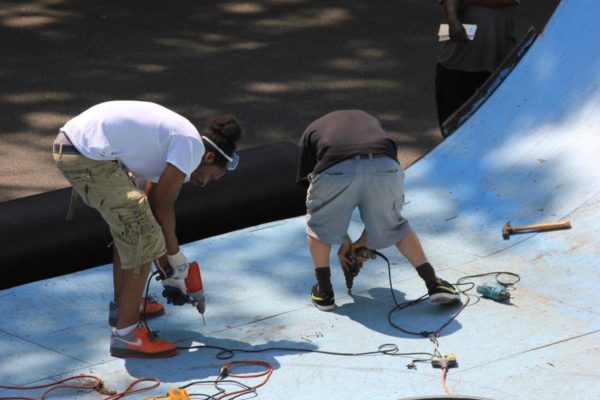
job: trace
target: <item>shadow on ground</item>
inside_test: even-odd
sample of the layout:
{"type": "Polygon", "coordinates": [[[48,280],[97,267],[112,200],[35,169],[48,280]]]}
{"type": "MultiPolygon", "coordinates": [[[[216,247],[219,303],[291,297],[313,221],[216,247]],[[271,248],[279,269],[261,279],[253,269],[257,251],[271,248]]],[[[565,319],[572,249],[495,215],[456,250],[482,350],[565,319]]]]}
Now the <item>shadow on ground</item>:
{"type": "MultiPolygon", "coordinates": [[[[388,313],[395,307],[389,288],[380,287],[371,289],[363,294],[353,294],[353,303],[346,303],[336,308],[334,312],[340,315],[344,315],[353,320],[374,331],[395,337],[413,339],[422,339],[419,333],[426,331],[433,332],[437,330],[451,318],[458,310],[461,304],[442,306],[425,301],[393,312],[391,316],[391,322],[403,329],[404,331],[393,326],[388,323],[388,313]]],[[[461,324],[455,319],[441,332],[441,336],[451,335],[461,329],[461,324]]],[[[405,297],[405,293],[394,289],[395,297],[399,304],[412,300],[405,297]]]]}
{"type": "MultiPolygon", "coordinates": [[[[57,129],[67,120],[93,104],[114,99],[132,99],[158,102],[181,113],[199,125],[209,113],[226,112],[235,114],[243,121],[246,134],[243,148],[281,141],[295,141],[309,122],[326,112],[342,108],[361,108],[379,117],[400,144],[402,161],[405,165],[435,146],[440,139],[435,119],[433,88],[437,26],[444,17],[438,2],[414,0],[401,2],[354,0],[348,2],[295,0],[210,1],[78,1],[68,0],[10,1],[0,3],[0,49],[4,56],[0,68],[0,133],[1,147],[0,201],[67,186],[54,167],[47,151],[57,129]]],[[[519,34],[532,24],[541,29],[558,1],[537,0],[521,5],[519,34]]]]}

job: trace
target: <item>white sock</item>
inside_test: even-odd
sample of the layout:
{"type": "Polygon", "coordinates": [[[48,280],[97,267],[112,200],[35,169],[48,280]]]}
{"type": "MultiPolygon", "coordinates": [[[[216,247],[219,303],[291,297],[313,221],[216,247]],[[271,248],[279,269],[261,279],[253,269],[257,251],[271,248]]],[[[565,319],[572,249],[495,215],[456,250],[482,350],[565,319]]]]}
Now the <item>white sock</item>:
{"type": "Polygon", "coordinates": [[[122,337],[127,335],[133,331],[138,325],[138,323],[137,323],[130,326],[120,329],[115,329],[116,336],[118,336],[122,337]]]}

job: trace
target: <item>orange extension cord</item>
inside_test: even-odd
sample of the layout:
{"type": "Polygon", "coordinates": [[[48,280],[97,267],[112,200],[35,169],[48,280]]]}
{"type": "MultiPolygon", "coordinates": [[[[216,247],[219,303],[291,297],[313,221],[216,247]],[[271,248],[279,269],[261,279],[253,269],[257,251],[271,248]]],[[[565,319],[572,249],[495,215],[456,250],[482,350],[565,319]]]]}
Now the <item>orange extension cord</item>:
{"type": "Polygon", "coordinates": [[[447,374],[448,372],[448,368],[443,368],[442,371],[441,382],[442,380],[442,385],[447,395],[451,396],[453,394],[451,390],[448,387],[446,381],[447,374]]]}
{"type": "MultiPolygon", "coordinates": [[[[102,381],[99,377],[92,375],[86,375],[82,374],[75,376],[66,378],[49,384],[33,386],[8,386],[0,385],[0,389],[17,390],[33,390],[49,388],[39,399],[40,400],[45,400],[50,393],[56,390],[61,389],[94,390],[101,394],[110,396],[102,400],[117,400],[130,395],[151,390],[159,386],[161,382],[157,379],[151,378],[143,378],[133,381],[123,392],[115,393],[110,391],[105,388],[102,381]],[[74,384],[64,384],[74,380],[85,380],[85,378],[92,381],[88,383],[74,384]],[[133,388],[143,382],[152,382],[152,385],[133,390],[133,388]]],[[[33,397],[0,397],[0,400],[38,400],[33,397]]]]}
{"type": "MultiPolygon", "coordinates": [[[[34,386],[10,386],[0,385],[0,389],[15,390],[21,391],[48,388],[39,399],[32,397],[0,397],[0,400],[45,400],[50,393],[60,389],[70,389],[95,391],[103,395],[108,395],[101,400],[118,400],[129,395],[141,393],[154,389],[160,385],[160,380],[153,378],[143,378],[133,381],[123,392],[115,393],[106,389],[101,379],[94,375],[88,375],[83,374],[63,379],[52,383],[34,386]],[[138,389],[133,389],[142,382],[152,382],[152,384],[138,389]],[[78,380],[88,380],[88,382],[81,382],[77,384],[67,382],[75,381],[78,380]]],[[[228,393],[224,393],[214,398],[218,400],[222,400],[230,397],[252,392],[267,383],[273,371],[272,365],[267,362],[254,360],[241,361],[232,361],[223,365],[221,371],[226,371],[226,376],[241,379],[264,377],[262,381],[256,385],[245,388],[228,393]],[[264,367],[265,370],[254,373],[239,373],[241,374],[228,373],[233,365],[251,365],[264,367]]]]}
{"type": "Polygon", "coordinates": [[[226,374],[230,377],[241,379],[248,378],[264,377],[262,381],[258,384],[253,386],[228,393],[224,393],[220,396],[214,398],[218,400],[224,399],[230,397],[252,392],[267,383],[273,371],[272,365],[267,362],[256,360],[241,360],[239,361],[232,361],[223,365],[221,371],[230,369],[234,364],[245,365],[255,365],[264,367],[266,369],[260,372],[254,373],[234,374],[230,373],[226,374]]]}

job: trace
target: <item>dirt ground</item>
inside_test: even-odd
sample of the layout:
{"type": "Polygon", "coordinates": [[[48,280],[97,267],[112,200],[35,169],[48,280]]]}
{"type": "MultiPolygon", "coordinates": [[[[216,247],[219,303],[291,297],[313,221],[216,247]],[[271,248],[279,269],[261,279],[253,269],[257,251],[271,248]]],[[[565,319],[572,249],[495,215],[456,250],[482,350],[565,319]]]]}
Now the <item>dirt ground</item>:
{"type": "MultiPolygon", "coordinates": [[[[182,114],[202,127],[204,118],[210,113],[233,113],[243,122],[245,136],[242,149],[277,142],[296,142],[303,129],[315,118],[335,109],[360,108],[377,116],[399,144],[401,162],[405,167],[441,141],[436,119],[434,96],[434,78],[438,26],[444,19],[443,10],[436,0],[359,0],[337,1],[323,0],[183,1],[132,0],[128,1],[90,0],[2,0],[0,9],[0,202],[64,187],[68,185],[53,165],[50,147],[59,127],[70,118],[96,103],[117,99],[133,99],[157,102],[182,114]]],[[[518,36],[522,35],[532,25],[541,32],[559,0],[523,0],[518,12],[518,36]]]]}

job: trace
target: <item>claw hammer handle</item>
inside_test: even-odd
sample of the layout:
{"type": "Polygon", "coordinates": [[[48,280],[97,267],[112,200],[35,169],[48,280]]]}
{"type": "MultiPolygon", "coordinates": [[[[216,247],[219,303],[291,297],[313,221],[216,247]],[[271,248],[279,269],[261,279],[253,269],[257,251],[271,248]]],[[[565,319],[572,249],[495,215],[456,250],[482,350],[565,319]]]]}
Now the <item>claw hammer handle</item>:
{"type": "Polygon", "coordinates": [[[510,228],[514,232],[530,230],[537,231],[557,230],[560,229],[571,229],[571,224],[570,221],[563,222],[544,223],[521,226],[514,226],[510,228]]]}

